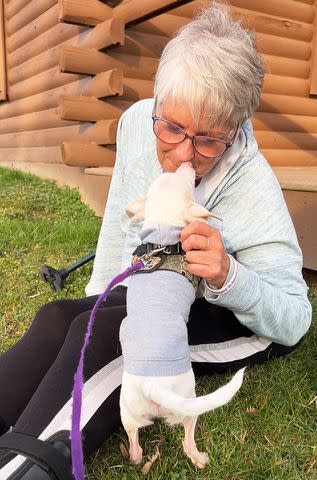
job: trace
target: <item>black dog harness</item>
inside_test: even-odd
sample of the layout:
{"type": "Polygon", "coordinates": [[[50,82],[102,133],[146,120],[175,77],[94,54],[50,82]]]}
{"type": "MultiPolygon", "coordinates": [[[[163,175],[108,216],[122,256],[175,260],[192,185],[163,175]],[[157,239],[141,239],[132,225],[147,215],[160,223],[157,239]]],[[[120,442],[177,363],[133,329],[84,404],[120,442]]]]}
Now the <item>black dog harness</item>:
{"type": "Polygon", "coordinates": [[[133,253],[132,263],[147,255],[146,261],[144,264],[144,268],[136,270],[133,275],[138,274],[151,273],[157,270],[167,270],[176,272],[186,277],[193,285],[197,289],[199,284],[200,278],[192,273],[188,272],[188,263],[186,259],[185,253],[181,246],[180,241],[177,244],[164,246],[163,245],[148,243],[139,245],[133,253]]]}

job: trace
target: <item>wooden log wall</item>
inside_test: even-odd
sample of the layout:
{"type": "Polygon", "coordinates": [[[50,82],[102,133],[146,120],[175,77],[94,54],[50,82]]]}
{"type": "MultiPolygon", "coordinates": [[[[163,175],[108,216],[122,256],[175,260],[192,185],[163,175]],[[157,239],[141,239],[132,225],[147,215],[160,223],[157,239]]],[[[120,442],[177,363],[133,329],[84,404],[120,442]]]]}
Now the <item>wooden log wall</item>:
{"type": "MultiPolygon", "coordinates": [[[[269,0],[265,2],[261,0],[231,0],[233,14],[241,18],[245,26],[256,30],[257,45],[265,61],[266,73],[260,107],[252,119],[256,138],[261,150],[273,166],[284,166],[317,165],[316,123],[317,107],[317,99],[308,97],[312,92],[312,69],[315,57],[316,71],[315,83],[317,84],[317,40],[314,27],[315,5],[314,0],[269,0]]],[[[176,8],[172,8],[167,12],[133,26],[127,31],[125,47],[120,47],[118,51],[128,47],[129,34],[138,34],[138,43],[146,45],[148,51],[162,45],[180,28],[190,21],[194,14],[198,12],[204,2],[198,0],[194,0],[176,8]]],[[[129,53],[133,52],[132,39],[129,45],[129,53]]]]}
{"type": "MultiPolygon", "coordinates": [[[[93,5],[105,12],[97,26],[91,27],[95,22],[78,25],[60,22],[60,17],[70,4],[77,7],[76,2],[66,2],[54,0],[5,0],[4,11],[6,32],[8,101],[0,105],[0,159],[14,158],[18,161],[52,163],[54,155],[56,163],[63,162],[62,149],[63,142],[71,142],[72,145],[81,144],[95,152],[95,145],[114,144],[118,117],[121,113],[123,107],[103,103],[103,115],[96,116],[90,107],[85,116],[85,110],[79,115],[64,115],[65,108],[62,99],[90,99],[94,107],[102,101],[98,98],[123,94],[123,71],[107,66],[94,75],[61,72],[59,64],[63,46],[71,45],[77,48],[93,48],[97,52],[110,46],[124,44],[124,24],[118,19],[112,17],[111,8],[97,1],[93,5]],[[46,156],[46,148],[50,154],[46,156]]],[[[113,151],[109,150],[107,164],[114,161],[113,151]]],[[[87,158],[95,157],[88,152],[87,158]]],[[[89,2],[90,10],[93,2],[89,2]]]]}
{"type": "MultiPolygon", "coordinates": [[[[139,0],[124,0],[113,8],[110,3],[93,0],[4,0],[4,12],[6,31],[8,101],[0,105],[0,161],[12,149],[30,154],[29,162],[46,161],[45,148],[61,149],[56,161],[71,165],[88,166],[112,166],[114,159],[115,130],[119,116],[132,102],[152,96],[153,79],[162,50],[175,31],[188,22],[205,1],[198,0],[188,1],[156,0],[146,2],[139,0]]],[[[255,133],[260,147],[272,165],[317,165],[316,157],[311,153],[317,151],[316,99],[309,97],[314,87],[313,67],[315,55],[314,15],[315,11],[314,0],[231,0],[233,13],[241,17],[245,25],[256,30],[257,43],[265,62],[267,71],[260,107],[253,118],[255,133]]]]}
{"type": "Polygon", "coordinates": [[[125,24],[170,5],[179,5],[185,1],[156,0],[152,2],[142,2],[138,0],[123,0],[119,6],[113,8],[98,0],[3,0],[6,35],[7,87],[7,102],[0,104],[0,159],[6,159],[10,148],[9,158],[13,158],[15,150],[17,161],[46,162],[43,152],[46,146],[52,152],[61,149],[55,161],[73,165],[84,166],[114,165],[114,149],[108,146],[114,144],[118,118],[131,103],[143,97],[152,95],[152,82],[161,50],[166,42],[166,38],[152,50],[141,44],[138,33],[132,33],[127,39],[127,44],[125,49],[125,24]]]}
{"type": "MultiPolygon", "coordinates": [[[[231,0],[233,14],[242,18],[245,26],[255,29],[258,47],[265,61],[267,73],[265,79],[260,108],[253,118],[255,133],[260,148],[272,165],[317,165],[315,134],[316,130],[317,100],[310,98],[313,59],[317,57],[315,45],[316,37],[314,26],[315,5],[313,0],[296,1],[286,0],[262,2],[261,0],[231,0]]],[[[170,38],[174,32],[187,23],[204,3],[196,0],[132,27],[129,33],[133,31],[145,36],[147,48],[151,43],[149,35],[160,40],[155,44],[161,44],[163,36],[170,38]]]]}

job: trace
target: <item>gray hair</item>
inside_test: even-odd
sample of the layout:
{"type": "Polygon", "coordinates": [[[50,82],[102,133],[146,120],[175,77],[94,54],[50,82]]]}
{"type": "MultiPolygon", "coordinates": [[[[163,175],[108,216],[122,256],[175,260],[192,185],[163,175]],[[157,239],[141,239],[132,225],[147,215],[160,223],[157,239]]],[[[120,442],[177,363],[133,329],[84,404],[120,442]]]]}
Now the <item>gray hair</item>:
{"type": "Polygon", "coordinates": [[[168,42],[162,54],[155,79],[154,94],[158,105],[168,98],[172,102],[182,102],[187,106],[198,126],[199,119],[203,117],[211,129],[216,125],[234,127],[252,116],[259,103],[260,94],[263,84],[264,71],[263,60],[257,52],[254,32],[244,29],[241,24],[241,20],[232,20],[229,7],[222,1],[214,0],[211,6],[203,10],[196,18],[179,30],[174,38],[168,42]]]}

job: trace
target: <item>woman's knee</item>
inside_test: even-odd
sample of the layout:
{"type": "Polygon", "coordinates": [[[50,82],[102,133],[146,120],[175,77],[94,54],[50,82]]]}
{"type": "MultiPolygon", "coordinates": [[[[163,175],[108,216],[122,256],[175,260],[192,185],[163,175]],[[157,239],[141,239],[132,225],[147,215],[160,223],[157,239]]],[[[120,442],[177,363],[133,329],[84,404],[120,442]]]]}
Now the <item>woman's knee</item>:
{"type": "Polygon", "coordinates": [[[70,326],[73,320],[76,315],[73,311],[72,306],[72,300],[64,299],[56,300],[43,305],[37,312],[29,330],[36,331],[43,338],[47,338],[53,341],[59,341],[64,340],[70,326]]]}
{"type": "MultiPolygon", "coordinates": [[[[121,350],[119,338],[119,331],[121,322],[126,314],[126,310],[125,306],[117,306],[109,308],[102,308],[96,312],[89,342],[89,346],[86,352],[86,362],[91,363],[95,362],[99,365],[105,365],[121,355],[121,350]]],[[[69,329],[63,348],[78,353],[81,349],[83,344],[89,321],[91,312],[86,312],[77,316],[72,323],[69,329]]]]}

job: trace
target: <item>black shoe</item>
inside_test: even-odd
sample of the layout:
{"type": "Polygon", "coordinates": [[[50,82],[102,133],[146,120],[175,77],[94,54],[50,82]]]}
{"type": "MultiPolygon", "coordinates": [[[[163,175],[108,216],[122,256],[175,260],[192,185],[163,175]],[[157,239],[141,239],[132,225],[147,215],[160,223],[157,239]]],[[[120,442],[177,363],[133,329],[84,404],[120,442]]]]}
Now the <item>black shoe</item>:
{"type": "Polygon", "coordinates": [[[2,478],[0,469],[0,480],[74,480],[71,468],[71,453],[69,435],[69,431],[62,431],[55,434],[46,441],[42,441],[37,438],[11,431],[0,437],[0,451],[8,452],[8,456],[2,457],[2,463],[5,459],[5,464],[17,454],[24,456],[28,459],[13,473],[6,479],[2,478]]]}

